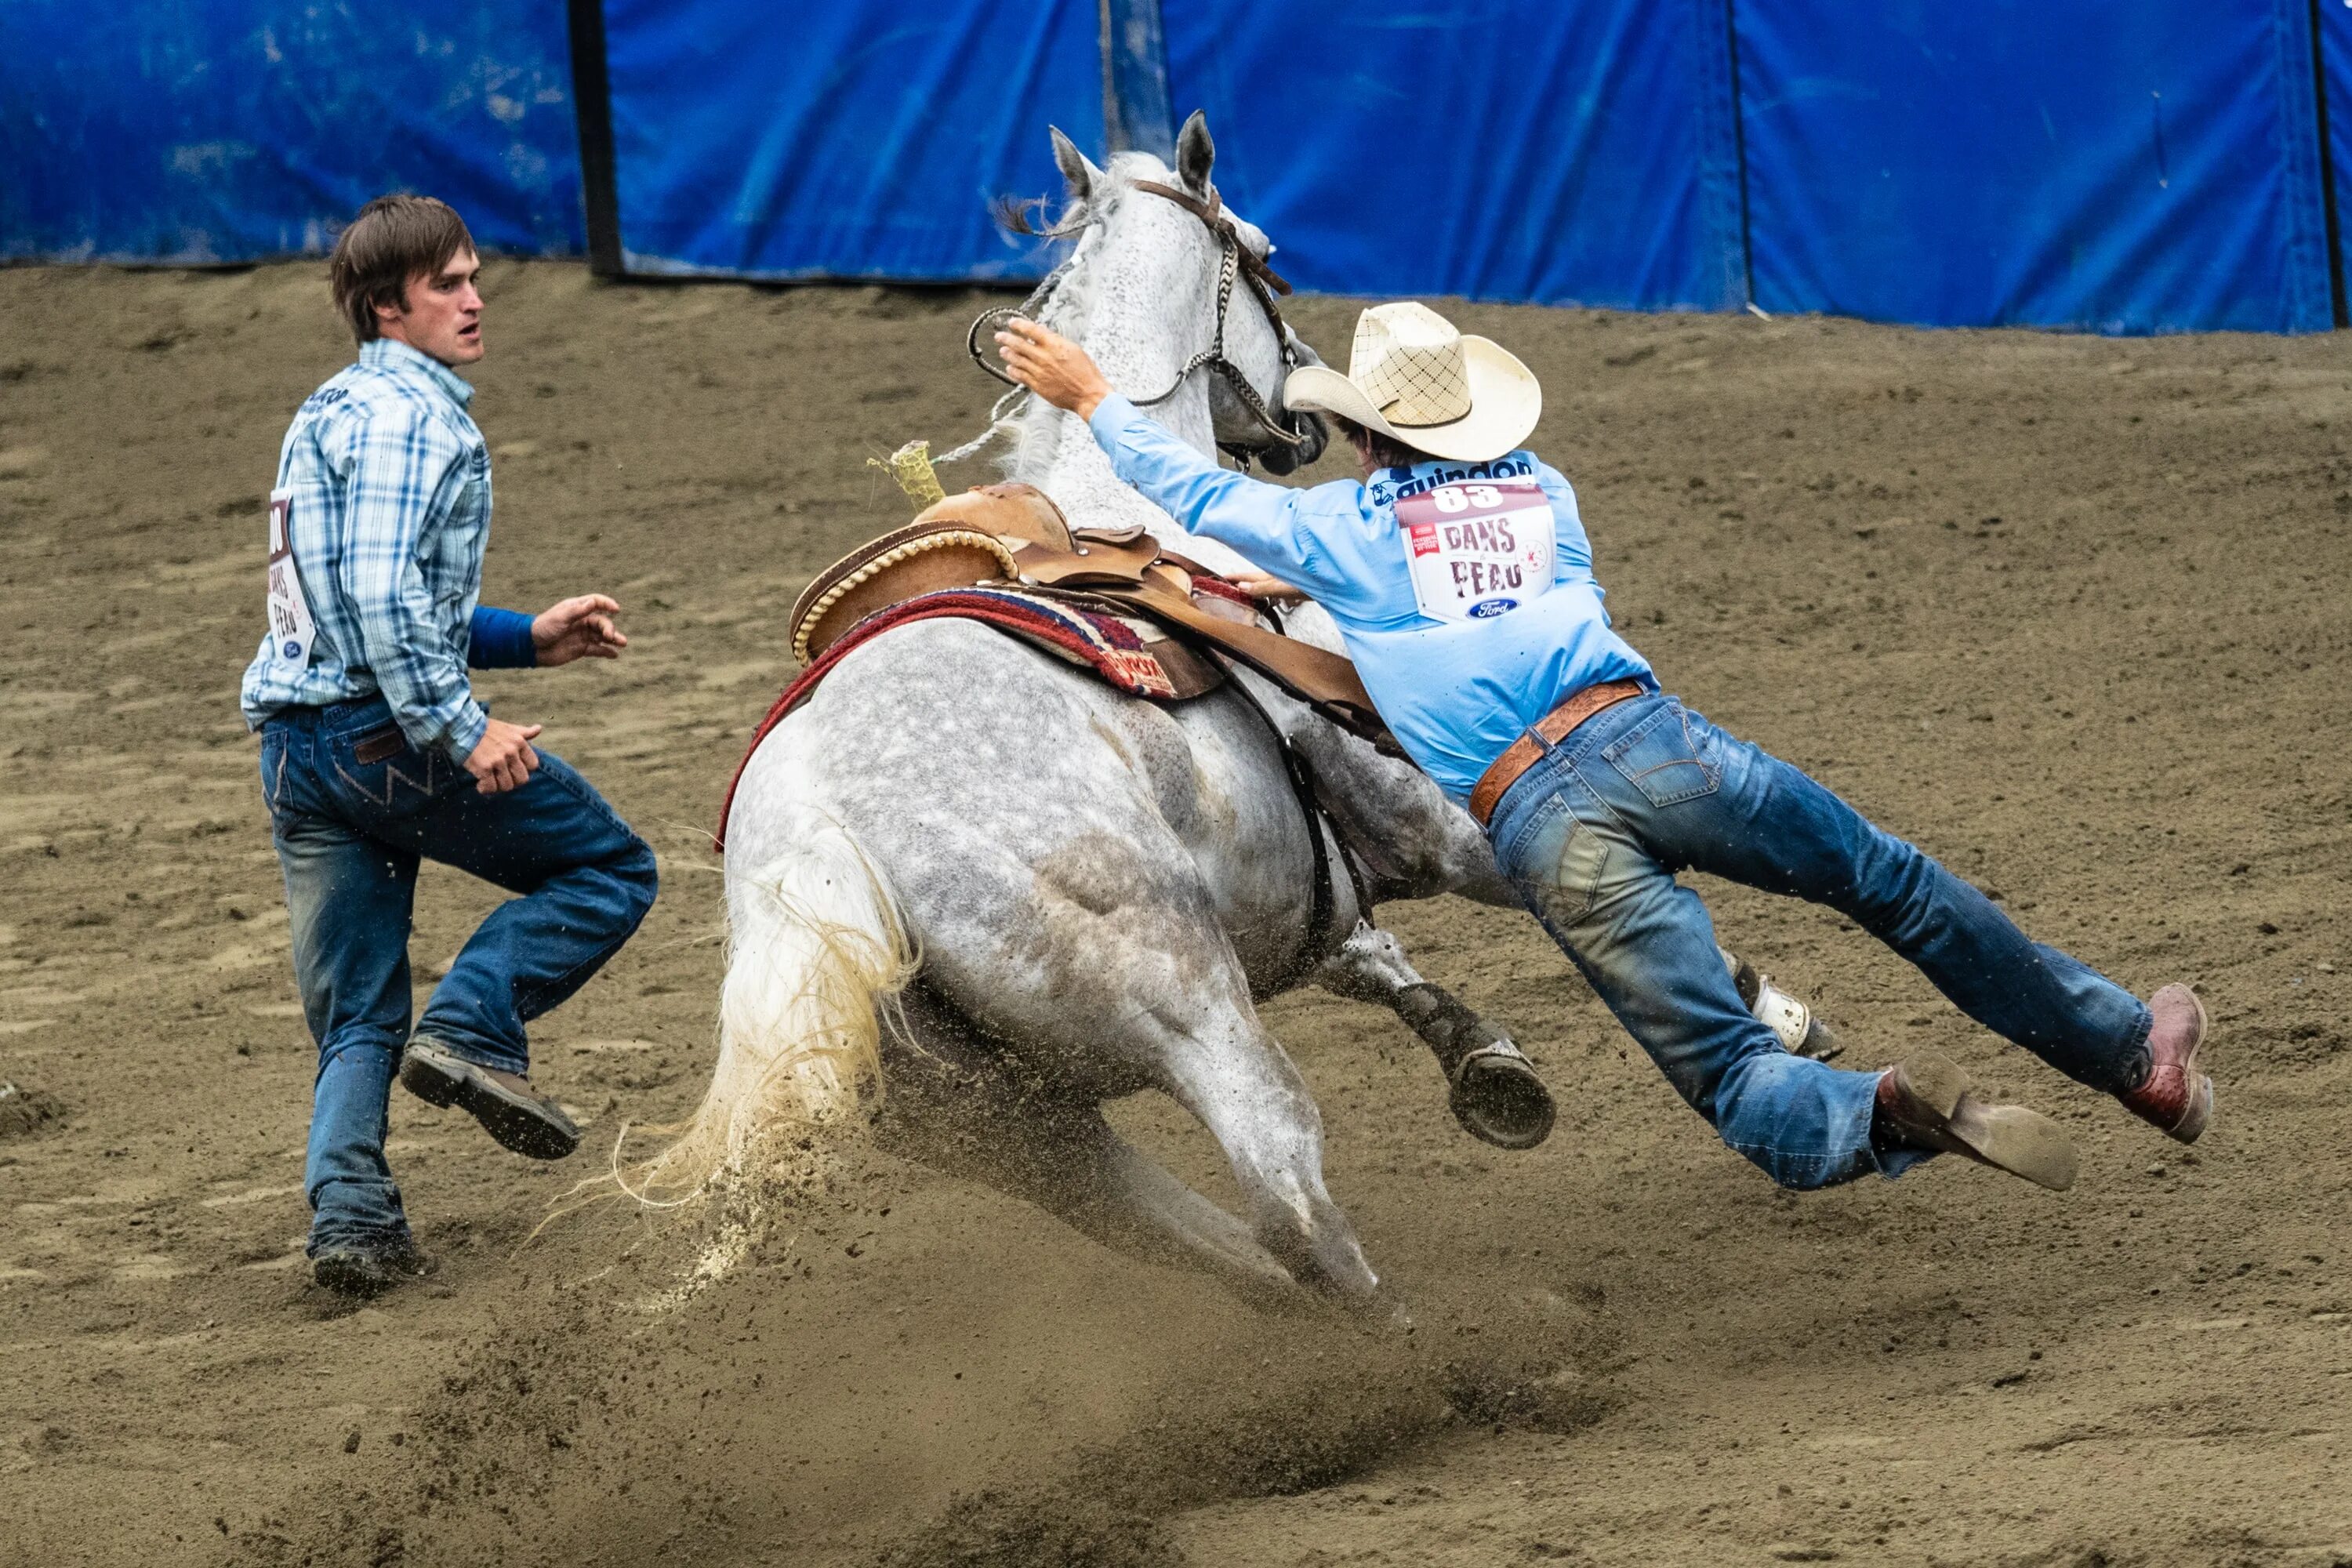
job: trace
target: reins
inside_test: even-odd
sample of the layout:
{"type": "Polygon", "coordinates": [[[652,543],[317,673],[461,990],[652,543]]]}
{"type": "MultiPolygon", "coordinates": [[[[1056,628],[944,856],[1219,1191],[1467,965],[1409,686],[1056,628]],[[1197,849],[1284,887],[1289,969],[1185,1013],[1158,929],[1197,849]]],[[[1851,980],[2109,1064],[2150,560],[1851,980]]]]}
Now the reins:
{"type": "MultiPolygon", "coordinates": [[[[1129,399],[1139,407],[1153,407],[1173,397],[1195,371],[1206,370],[1221,376],[1267,437],[1295,449],[1305,446],[1310,437],[1278,419],[1244,372],[1227,357],[1224,348],[1232,299],[1237,282],[1244,281],[1274,331],[1286,373],[1298,365],[1295,337],[1281,315],[1274,296],[1291,293],[1291,285],[1240,241],[1234,224],[1223,211],[1221,197],[1213,190],[1206,202],[1158,181],[1137,181],[1132,187],[1169,201],[1197,217],[1217,240],[1221,247],[1213,338],[1210,346],[1191,357],[1177,372],[1170,385],[1157,395],[1129,399]]],[[[1018,389],[1020,384],[988,356],[980,344],[983,331],[1013,317],[1031,317],[1077,259],[1074,254],[1058,265],[1018,307],[996,307],[976,316],[968,333],[967,350],[973,362],[992,377],[1018,389]]],[[[1246,449],[1221,443],[1226,450],[1245,457],[1246,449]]],[[[940,461],[963,455],[966,447],[940,461]]]]}

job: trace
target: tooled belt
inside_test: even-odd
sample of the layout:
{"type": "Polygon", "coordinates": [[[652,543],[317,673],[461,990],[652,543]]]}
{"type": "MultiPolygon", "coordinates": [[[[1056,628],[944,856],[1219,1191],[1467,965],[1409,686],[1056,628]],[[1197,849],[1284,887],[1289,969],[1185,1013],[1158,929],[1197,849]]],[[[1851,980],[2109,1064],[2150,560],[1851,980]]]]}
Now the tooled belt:
{"type": "Polygon", "coordinates": [[[1483,773],[1470,796],[1467,809],[1483,828],[1487,825],[1504,793],[1543,756],[1543,750],[1534,734],[1557,746],[1576,729],[1596,714],[1618,703],[1644,694],[1646,688],[1637,680],[1627,679],[1598,683],[1578,691],[1532,725],[1534,735],[1523,734],[1483,773]]]}

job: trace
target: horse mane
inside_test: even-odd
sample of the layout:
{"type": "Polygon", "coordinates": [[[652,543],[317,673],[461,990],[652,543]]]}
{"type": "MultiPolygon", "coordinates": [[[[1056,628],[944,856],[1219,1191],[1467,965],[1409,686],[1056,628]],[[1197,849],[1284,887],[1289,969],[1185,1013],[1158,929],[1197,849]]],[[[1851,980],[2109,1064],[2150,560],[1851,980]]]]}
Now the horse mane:
{"type": "Polygon", "coordinates": [[[996,222],[1009,232],[1024,237],[1058,239],[1070,237],[1084,229],[1093,218],[1085,201],[1073,202],[1057,219],[1046,219],[1051,198],[1044,195],[1025,199],[1003,193],[991,201],[990,210],[996,222]]]}

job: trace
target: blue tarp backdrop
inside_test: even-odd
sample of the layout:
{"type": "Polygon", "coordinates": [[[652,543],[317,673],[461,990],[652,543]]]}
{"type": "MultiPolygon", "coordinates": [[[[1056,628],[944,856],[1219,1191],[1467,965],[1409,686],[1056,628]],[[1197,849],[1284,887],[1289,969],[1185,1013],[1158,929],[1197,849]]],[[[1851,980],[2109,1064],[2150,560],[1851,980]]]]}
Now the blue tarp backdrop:
{"type": "Polygon", "coordinates": [[[1722,0],[1425,0],[1409,8],[1330,0],[1164,0],[1170,97],[1180,110],[1204,107],[1220,150],[1218,183],[1239,209],[1277,238],[1286,276],[1307,289],[1368,294],[1429,293],[1634,308],[1738,309],[1745,301],[1733,110],[1723,72],[1722,0]]]}
{"type": "Polygon", "coordinates": [[[2105,0],[1983,0],[1958,6],[1922,0],[1738,0],[1734,8],[1754,291],[1761,308],[1938,324],[2036,324],[2130,333],[2178,328],[2320,331],[2333,322],[2307,0],[2142,0],[2122,12],[2105,0]]]}
{"type": "Polygon", "coordinates": [[[543,0],[402,0],[394,6],[345,0],[8,0],[0,6],[0,256],[142,262],[215,262],[320,252],[362,203],[390,188],[416,188],[441,195],[461,209],[483,247],[522,252],[577,252],[583,243],[578,158],[562,9],[543,0]]]}
{"type": "Polygon", "coordinates": [[[604,0],[621,247],[631,270],[779,278],[836,277],[938,280],[1037,277],[1048,264],[1042,247],[1003,234],[989,215],[993,196],[1059,189],[1045,128],[1055,122],[1086,148],[1104,143],[1103,60],[1096,0],[958,1],[841,0],[786,8],[743,0],[604,0]]]}
{"type": "Polygon", "coordinates": [[[832,0],[784,9],[750,0],[5,0],[0,37],[0,258],[222,262],[319,251],[365,197],[392,187],[426,189],[457,204],[487,249],[578,254],[635,272],[926,280],[1024,279],[1043,271],[1047,250],[993,224],[991,199],[1058,189],[1044,128],[1057,123],[1086,149],[1167,147],[1176,117],[1207,109],[1225,195],[1280,242],[1284,271],[1308,289],[1663,309],[1814,310],[1930,324],[2028,324],[2115,332],[2319,330],[2343,321],[2338,188],[2352,195],[2352,14],[2306,0],[1985,0],[1973,7],[1891,0],[832,0]]]}

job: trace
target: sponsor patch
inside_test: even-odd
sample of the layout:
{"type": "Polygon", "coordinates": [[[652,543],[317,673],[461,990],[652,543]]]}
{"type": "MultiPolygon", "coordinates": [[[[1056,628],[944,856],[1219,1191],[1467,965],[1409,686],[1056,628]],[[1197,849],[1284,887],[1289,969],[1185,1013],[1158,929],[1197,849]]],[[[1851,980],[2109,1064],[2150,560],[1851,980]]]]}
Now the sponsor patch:
{"type": "Polygon", "coordinates": [[[1556,521],[1539,483],[1456,481],[1398,500],[1396,510],[1418,608],[1429,618],[1452,622],[1489,619],[1505,615],[1550,590],[1556,570],[1556,521]]]}
{"type": "Polygon", "coordinates": [[[290,509],[294,491],[290,489],[273,489],[269,498],[267,594],[273,659],[280,665],[299,670],[307,666],[316,630],[290,548],[290,509]]]}

